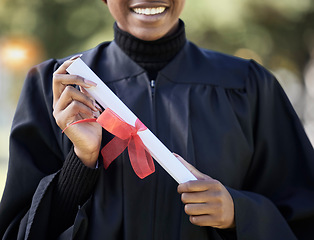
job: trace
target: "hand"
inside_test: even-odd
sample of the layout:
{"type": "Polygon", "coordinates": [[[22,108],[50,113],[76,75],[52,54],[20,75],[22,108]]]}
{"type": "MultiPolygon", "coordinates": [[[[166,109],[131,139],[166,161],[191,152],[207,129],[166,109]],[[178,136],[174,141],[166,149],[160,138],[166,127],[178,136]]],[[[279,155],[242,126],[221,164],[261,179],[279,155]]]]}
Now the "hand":
{"type": "Polygon", "coordinates": [[[190,217],[190,222],[199,226],[209,226],[220,229],[235,228],[234,211],[234,204],[231,196],[222,183],[200,172],[190,164],[177,154],[174,154],[192,173],[198,180],[194,181],[191,181],[178,185],[178,191],[181,195],[181,200],[185,205],[184,210],[190,217]]]}
{"type": "MultiPolygon", "coordinates": [[[[75,59],[71,59],[63,63],[53,74],[53,115],[57,124],[61,129],[65,129],[69,125],[74,122],[83,119],[90,118],[94,118],[95,113],[99,113],[100,108],[84,89],[89,87],[96,86],[96,84],[92,82],[75,75],[70,75],[66,73],[66,68],[70,66],[75,59]],[[80,90],[72,86],[74,85],[80,86],[80,90]]],[[[73,125],[68,128],[64,132],[72,142],[74,146],[74,150],[76,154],[86,166],[93,168],[96,164],[99,154],[102,136],[102,127],[97,123],[81,123],[79,124],[73,125]]]]}

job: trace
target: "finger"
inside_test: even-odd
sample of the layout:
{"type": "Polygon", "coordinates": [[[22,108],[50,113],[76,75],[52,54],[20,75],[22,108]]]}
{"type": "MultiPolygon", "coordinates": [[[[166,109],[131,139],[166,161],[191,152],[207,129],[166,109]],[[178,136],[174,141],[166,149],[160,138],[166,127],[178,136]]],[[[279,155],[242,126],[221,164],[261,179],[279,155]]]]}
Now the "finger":
{"type": "Polygon", "coordinates": [[[54,75],[57,74],[65,74],[67,73],[66,69],[72,64],[74,60],[68,60],[66,61],[62,64],[61,64],[57,70],[53,73],[54,75]]]}
{"type": "Polygon", "coordinates": [[[194,181],[190,181],[185,183],[179,184],[177,189],[178,193],[183,194],[181,193],[196,192],[200,192],[208,190],[208,185],[200,181],[202,180],[198,180],[194,181]]]}
{"type": "Polygon", "coordinates": [[[218,211],[219,211],[218,206],[218,205],[206,203],[198,203],[196,204],[186,204],[184,208],[184,209],[186,213],[187,214],[191,216],[204,215],[208,214],[212,214],[218,211]]]}
{"type": "Polygon", "coordinates": [[[70,85],[77,85],[88,88],[92,86],[96,86],[97,84],[91,82],[79,76],[74,75],[62,74],[55,74],[53,80],[53,107],[55,107],[56,102],[57,102],[65,88],[70,85]]]}
{"type": "Polygon", "coordinates": [[[79,55],[75,55],[69,59],[72,61],[77,60],[75,59],[79,58],[84,54],[77,54],[79,55]]]}
{"type": "Polygon", "coordinates": [[[63,110],[73,101],[77,101],[81,103],[86,105],[88,107],[93,111],[98,111],[94,104],[94,101],[84,94],[77,89],[71,86],[67,86],[61,95],[57,103],[56,108],[59,111],[63,110]]]}
{"type": "Polygon", "coordinates": [[[216,228],[221,228],[221,222],[216,216],[212,215],[205,214],[207,215],[196,215],[190,216],[190,222],[195,225],[202,226],[210,226],[216,228]]]}
{"type": "Polygon", "coordinates": [[[63,74],[67,73],[66,69],[78,58],[82,56],[82,54],[81,54],[74,56],[68,60],[63,63],[55,72],[55,74],[63,74]]]}
{"type": "Polygon", "coordinates": [[[81,119],[89,118],[93,118],[93,113],[90,108],[89,108],[85,105],[81,103],[76,101],[72,101],[68,107],[64,110],[53,114],[56,120],[57,124],[62,130],[72,123],[81,119]]]}
{"type": "Polygon", "coordinates": [[[199,171],[192,165],[186,161],[179,155],[175,153],[173,153],[176,158],[193,174],[197,179],[206,179],[210,177],[206,175],[207,174],[204,174],[199,171]]]}
{"type": "Polygon", "coordinates": [[[97,109],[100,113],[103,112],[103,108],[95,101],[97,100],[94,100],[92,96],[82,87],[80,87],[80,91],[85,95],[90,98],[93,102],[93,104],[97,109]]]}
{"type": "Polygon", "coordinates": [[[77,85],[81,86],[85,88],[89,88],[93,86],[97,86],[98,85],[94,82],[86,79],[77,75],[63,74],[54,74],[53,81],[53,85],[57,87],[60,85],[66,86],[69,85],[77,85]]]}
{"type": "Polygon", "coordinates": [[[183,193],[192,192],[200,192],[209,190],[213,191],[218,192],[222,189],[222,184],[218,181],[214,179],[209,179],[207,180],[202,180],[190,181],[185,183],[179,184],[177,189],[179,194],[183,193]]]}
{"type": "Polygon", "coordinates": [[[86,91],[86,89],[80,86],[79,87],[80,91],[86,95],[87,96],[91,98],[93,97],[87,92],[89,91],[86,91]]]}
{"type": "Polygon", "coordinates": [[[53,81],[53,89],[54,93],[58,93],[57,92],[61,93],[66,86],[71,85],[76,85],[81,86],[85,88],[89,88],[93,86],[97,86],[97,84],[91,81],[77,75],[63,74],[54,74],[53,81]]]}
{"type": "MultiPolygon", "coordinates": [[[[73,57],[69,60],[65,61],[53,74],[53,76],[57,78],[57,79],[60,78],[59,75],[63,75],[67,74],[67,73],[66,69],[78,58],[82,56],[82,54],[80,54],[73,57]]],[[[83,88],[84,87],[96,86],[97,84],[89,80],[82,78],[78,78],[78,83],[80,83],[82,84],[83,88]],[[83,87],[84,83],[86,85],[84,86],[83,87]]],[[[74,84],[76,83],[68,83],[70,84],[74,84]]],[[[78,85],[80,85],[81,84],[76,84],[78,85]]]]}
{"type": "Polygon", "coordinates": [[[90,118],[91,118],[94,116],[94,112],[88,107],[84,104],[80,102],[76,101],[72,101],[67,108],[62,111],[62,114],[66,116],[73,117],[79,115],[79,119],[90,118]]]}
{"type": "Polygon", "coordinates": [[[219,201],[219,196],[220,196],[218,192],[214,191],[206,190],[208,191],[196,192],[186,192],[182,193],[181,197],[181,201],[185,204],[192,203],[199,203],[212,202],[219,201]]]}
{"type": "Polygon", "coordinates": [[[55,106],[55,103],[60,96],[62,92],[67,85],[78,85],[87,88],[94,86],[98,85],[97,84],[91,81],[75,75],[69,75],[66,70],[73,62],[76,58],[80,57],[82,55],[79,55],[75,56],[69,60],[65,61],[53,74],[53,99],[54,101],[53,106],[55,106]]]}

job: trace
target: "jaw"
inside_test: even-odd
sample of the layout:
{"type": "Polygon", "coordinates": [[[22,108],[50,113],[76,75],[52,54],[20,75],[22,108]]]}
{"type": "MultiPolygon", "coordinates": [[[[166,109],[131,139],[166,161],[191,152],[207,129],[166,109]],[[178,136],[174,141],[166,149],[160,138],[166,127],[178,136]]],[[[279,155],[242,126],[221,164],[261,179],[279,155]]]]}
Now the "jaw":
{"type": "Polygon", "coordinates": [[[179,26],[179,20],[174,24],[170,27],[165,28],[163,25],[159,25],[159,24],[152,20],[150,24],[139,24],[135,27],[134,27],[127,29],[122,29],[118,22],[118,26],[123,30],[138,38],[139,39],[146,41],[154,41],[171,34],[176,31],[178,24],[179,26]]]}

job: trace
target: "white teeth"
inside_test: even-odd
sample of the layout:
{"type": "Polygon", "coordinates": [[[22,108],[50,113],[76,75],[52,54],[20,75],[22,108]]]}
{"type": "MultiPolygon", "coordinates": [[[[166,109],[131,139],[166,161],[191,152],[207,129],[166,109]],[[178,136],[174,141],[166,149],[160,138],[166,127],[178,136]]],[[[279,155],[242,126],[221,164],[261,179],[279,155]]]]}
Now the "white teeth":
{"type": "Polygon", "coordinates": [[[153,15],[160,14],[164,12],[166,8],[164,7],[158,7],[156,8],[135,8],[131,9],[136,13],[138,14],[149,15],[153,15]]]}

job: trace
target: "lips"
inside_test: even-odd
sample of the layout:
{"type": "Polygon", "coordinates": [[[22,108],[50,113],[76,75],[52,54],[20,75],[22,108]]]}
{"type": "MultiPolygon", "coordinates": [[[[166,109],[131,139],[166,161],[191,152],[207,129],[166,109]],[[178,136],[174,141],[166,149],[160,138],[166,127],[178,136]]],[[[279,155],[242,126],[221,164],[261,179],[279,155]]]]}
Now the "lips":
{"type": "Polygon", "coordinates": [[[150,2],[149,1],[145,2],[133,3],[130,7],[133,12],[137,14],[142,15],[151,16],[161,14],[165,12],[165,11],[169,6],[167,3],[154,1],[155,2],[150,2]]]}
{"type": "Polygon", "coordinates": [[[160,14],[164,12],[167,9],[164,7],[159,7],[155,8],[133,8],[132,11],[138,14],[147,15],[147,16],[160,14]]]}

